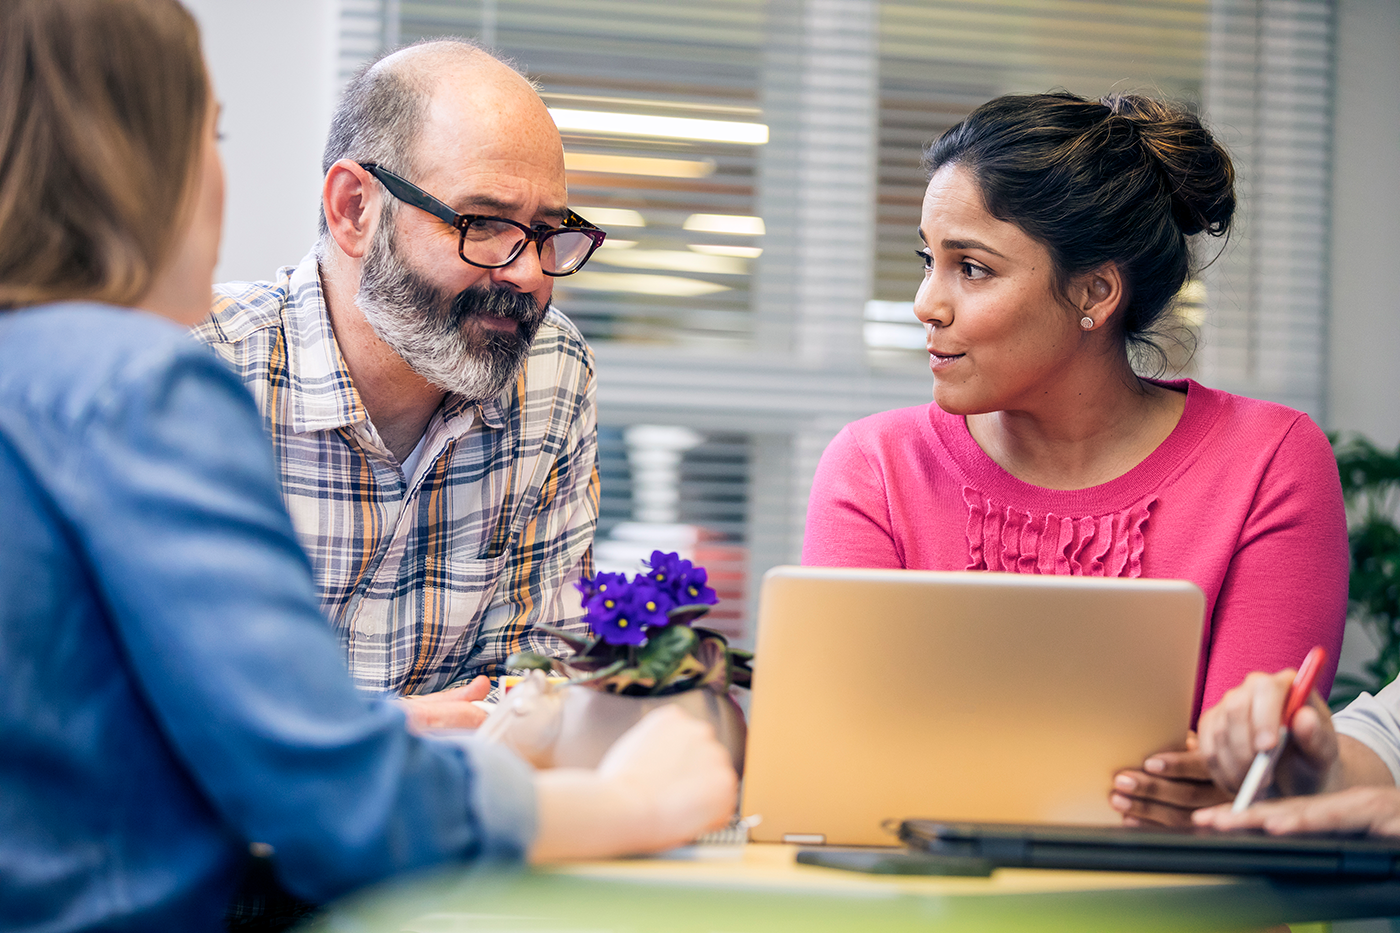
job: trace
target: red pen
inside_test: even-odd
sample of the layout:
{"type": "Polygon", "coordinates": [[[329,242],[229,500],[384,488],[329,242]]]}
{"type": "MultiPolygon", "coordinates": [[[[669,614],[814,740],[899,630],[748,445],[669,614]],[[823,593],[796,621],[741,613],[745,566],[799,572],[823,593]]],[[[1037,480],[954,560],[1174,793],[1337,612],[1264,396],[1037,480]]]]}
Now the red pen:
{"type": "Polygon", "coordinates": [[[1232,812],[1239,812],[1249,807],[1261,789],[1266,786],[1289,738],[1289,727],[1295,714],[1302,708],[1313,688],[1318,673],[1327,657],[1327,651],[1321,646],[1314,646],[1309,652],[1298,669],[1287,696],[1277,742],[1272,750],[1258,752],[1232,805],[1232,812]]]}

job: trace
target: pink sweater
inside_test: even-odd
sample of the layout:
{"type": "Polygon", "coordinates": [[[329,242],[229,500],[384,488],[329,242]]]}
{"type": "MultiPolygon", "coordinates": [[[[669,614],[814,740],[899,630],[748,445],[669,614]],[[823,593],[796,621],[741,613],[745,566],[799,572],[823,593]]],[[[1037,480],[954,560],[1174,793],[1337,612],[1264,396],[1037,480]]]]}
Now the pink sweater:
{"type": "Polygon", "coordinates": [[[965,422],[932,404],[878,414],[848,425],[827,448],[816,474],[808,512],[802,562],[809,565],[946,570],[980,569],[1018,572],[1187,579],[1206,593],[1206,621],[1192,722],[1253,670],[1273,671],[1297,665],[1311,646],[1321,644],[1330,654],[1316,687],[1326,697],[1335,673],[1347,609],[1348,543],[1338,472],[1327,438],[1305,414],[1275,404],[1231,395],[1188,381],[1164,384],[1188,389],[1184,414],[1171,435],[1137,467],[1113,481],[1084,490],[1060,491],[1033,486],[1012,477],[987,456],[968,432],[965,422]]]}

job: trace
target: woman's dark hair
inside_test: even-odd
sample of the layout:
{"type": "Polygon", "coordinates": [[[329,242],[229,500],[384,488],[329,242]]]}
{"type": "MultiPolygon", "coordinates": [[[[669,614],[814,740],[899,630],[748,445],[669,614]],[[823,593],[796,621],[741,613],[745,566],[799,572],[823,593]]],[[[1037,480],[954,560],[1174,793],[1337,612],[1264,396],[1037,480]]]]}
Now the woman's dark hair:
{"type": "Polygon", "coordinates": [[[142,297],[174,247],[181,219],[189,206],[205,126],[209,89],[195,20],[176,0],[0,0],[0,309],[67,299],[86,299],[129,305],[142,297]]]}
{"type": "Polygon", "coordinates": [[[925,152],[924,165],[930,175],[949,163],[965,167],[975,179],[987,210],[996,218],[1015,224],[1047,248],[1054,264],[1058,290],[1064,294],[1072,278],[1111,262],[1120,269],[1127,289],[1126,305],[1120,309],[1122,335],[1139,349],[1155,348],[1151,335],[1192,270],[1187,238],[1202,231],[1216,237],[1227,233],[1235,206],[1233,166],[1225,150],[1193,114],[1161,101],[1139,95],[1113,94],[1092,102],[1064,92],[1001,97],[984,104],[944,134],[925,152]]]}

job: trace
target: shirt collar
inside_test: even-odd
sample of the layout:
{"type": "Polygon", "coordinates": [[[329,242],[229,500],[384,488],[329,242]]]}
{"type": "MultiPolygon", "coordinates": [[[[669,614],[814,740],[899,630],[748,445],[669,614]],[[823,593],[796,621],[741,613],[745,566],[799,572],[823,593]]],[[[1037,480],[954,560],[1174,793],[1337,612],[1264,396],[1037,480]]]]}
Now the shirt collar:
{"type": "Polygon", "coordinates": [[[284,313],[284,326],[291,398],[291,429],[296,433],[331,430],[367,421],[368,414],[346,367],[328,317],[316,256],[313,250],[292,270],[287,284],[288,298],[284,313]]]}

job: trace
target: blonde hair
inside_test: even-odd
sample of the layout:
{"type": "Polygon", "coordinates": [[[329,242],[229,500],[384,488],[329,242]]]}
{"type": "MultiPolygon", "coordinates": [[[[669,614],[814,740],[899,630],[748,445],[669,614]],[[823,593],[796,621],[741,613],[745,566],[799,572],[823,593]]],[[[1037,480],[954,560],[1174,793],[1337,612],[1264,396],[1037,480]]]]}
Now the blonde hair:
{"type": "Polygon", "coordinates": [[[144,295],[171,250],[189,200],[207,114],[209,87],[194,19],[176,0],[0,0],[0,309],[80,298],[129,305],[144,295]]]}

